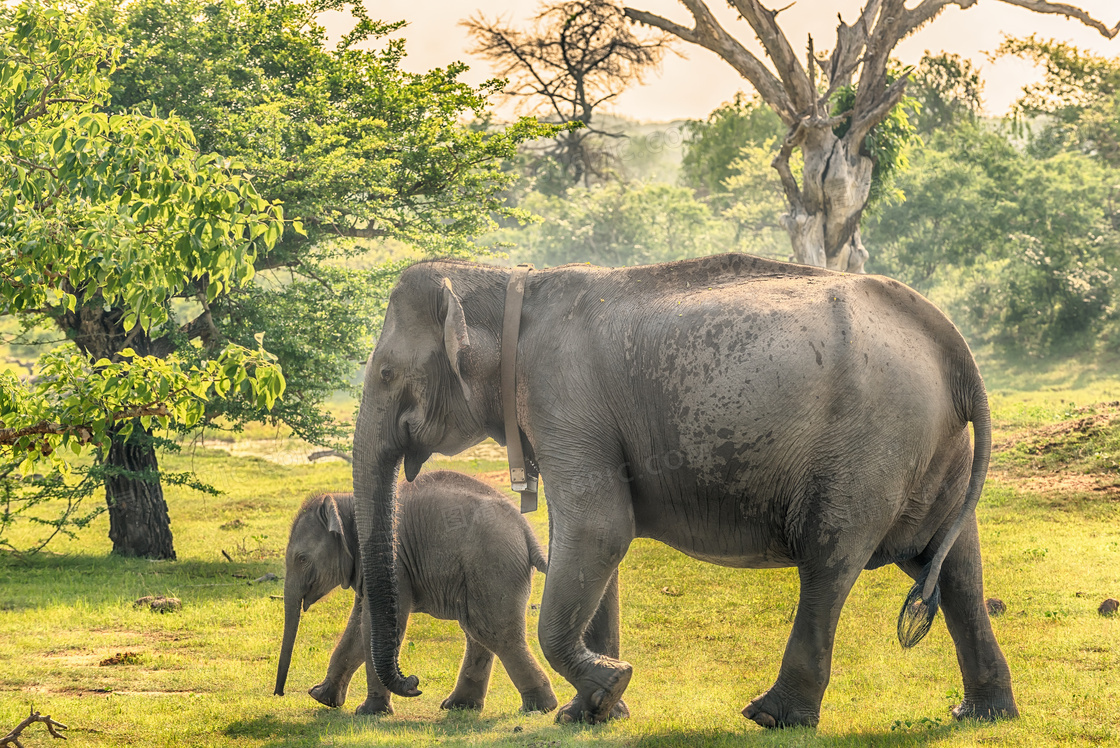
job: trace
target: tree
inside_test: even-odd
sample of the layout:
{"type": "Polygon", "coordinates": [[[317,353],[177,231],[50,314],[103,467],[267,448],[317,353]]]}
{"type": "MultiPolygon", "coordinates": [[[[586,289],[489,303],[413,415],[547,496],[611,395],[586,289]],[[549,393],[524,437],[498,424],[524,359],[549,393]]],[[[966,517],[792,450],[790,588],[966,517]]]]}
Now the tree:
{"type": "Polygon", "coordinates": [[[1025,39],[1006,38],[996,53],[1023,58],[1043,66],[1043,81],[1025,87],[1023,95],[1015,104],[1015,115],[1020,121],[1041,116],[1045,118],[1039,131],[1031,134],[1030,144],[1032,151],[1043,156],[1052,155],[1063,150],[1074,149],[1090,154],[1113,166],[1120,166],[1120,61],[1086,52],[1066,43],[1042,40],[1032,35],[1025,39]]]}
{"type": "Polygon", "coordinates": [[[978,71],[970,61],[954,54],[944,53],[932,55],[927,51],[912,74],[908,92],[917,103],[912,119],[916,130],[922,136],[966,122],[978,122],[982,109],[983,82],[978,71]]]}
{"type": "Polygon", "coordinates": [[[557,265],[572,262],[589,262],[600,265],[617,266],[658,263],[724,251],[728,239],[726,231],[712,215],[707,205],[697,200],[689,189],[661,184],[639,185],[610,183],[589,188],[574,187],[562,196],[532,194],[524,203],[525,207],[542,217],[542,221],[518,231],[510,240],[520,248],[511,252],[517,259],[531,261],[541,266],[557,265]]]}
{"type": "Polygon", "coordinates": [[[5,500],[0,532],[9,525],[40,463],[68,478],[74,459],[101,449],[107,466],[106,494],[115,553],[175,558],[162,491],[150,474],[158,468],[149,437],[153,425],[198,423],[208,398],[239,392],[258,407],[270,407],[283,390],[285,380],[267,352],[229,344],[191,362],[160,349],[163,340],[182,333],[168,312],[173,298],[197,296],[202,280],[213,294],[244,284],[253,276],[253,259],[273,245],[282,230],[282,209],[261,198],[235,162],[198,153],[190,127],[180,119],[101,111],[118,54],[109,39],[69,11],[32,1],[0,8],[0,166],[5,176],[0,188],[0,313],[49,320],[67,333],[71,343],[42,358],[36,378],[22,381],[9,371],[0,375],[0,490],[5,500]]]}
{"type": "MultiPolygon", "coordinates": [[[[976,0],[922,0],[909,8],[904,0],[868,0],[854,24],[839,23],[834,47],[828,56],[818,56],[810,37],[804,65],[778,23],[778,12],[767,9],[757,0],[731,0],[731,5],[753,29],[772,65],[771,69],[726,31],[703,0],[680,0],[694,20],[691,28],[642,10],[626,7],[627,17],[716,52],[745,78],[784,122],[788,132],[774,161],[790,208],[783,220],[798,262],[861,273],[868,254],[858,233],[861,217],[871,195],[876,146],[882,139],[876,129],[893,113],[904,95],[909,76],[900,74],[892,80],[890,55],[900,41],[935,18],[947,5],[972,6],[976,0]],[[789,165],[794,150],[800,150],[803,164],[799,181],[789,165]]],[[[1000,0],[1007,4],[1075,19],[1113,39],[1120,27],[1109,28],[1075,6],[1042,0],[1000,0]]]]}
{"type": "MultiPolygon", "coordinates": [[[[227,342],[249,345],[262,336],[287,376],[288,390],[268,416],[312,443],[344,448],[352,428],[332,418],[324,403],[334,392],[347,389],[371,345],[387,296],[402,263],[364,267],[356,258],[375,241],[390,239],[443,255],[472,253],[474,238],[494,226],[494,216],[523,216],[502,204],[502,189],[516,176],[502,169],[521,142],[553,132],[527,117],[499,131],[465,125],[463,120],[485,117],[489,99],[501,88],[496,80],[474,87],[457,80],[466,68],[460,64],[416,74],[401,70],[405,41],[388,37],[403,24],[370,20],[362,5],[333,0],[276,3],[247,0],[139,0],[119,8],[109,2],[93,6],[91,16],[120,39],[122,63],[112,74],[110,111],[174,111],[197,131],[201,148],[236,157],[266,200],[282,203],[290,221],[270,252],[253,257],[252,281],[235,287],[197,280],[191,304],[179,303],[168,313],[181,322],[174,334],[153,341],[158,356],[170,351],[193,363],[227,342]],[[355,28],[332,48],[317,18],[326,11],[351,12],[355,28]]],[[[208,403],[203,423],[234,429],[263,415],[250,399],[231,397],[208,403]]]]}
{"type": "Polygon", "coordinates": [[[1120,213],[1111,199],[1117,172],[1085,154],[1065,152],[1041,159],[1016,147],[1005,135],[967,122],[934,133],[915,157],[912,168],[900,179],[908,200],[882,208],[867,220],[867,234],[881,249],[875,259],[876,269],[903,280],[956,310],[955,316],[974,342],[992,342],[1002,349],[1038,355],[1057,349],[1072,350],[1092,345],[1115,312],[1114,280],[1120,263],[1120,213]]]}
{"type": "Polygon", "coordinates": [[[717,108],[704,120],[689,120],[685,125],[686,137],[681,165],[681,183],[697,191],[698,195],[709,199],[716,207],[724,208],[728,205],[727,181],[735,172],[733,165],[740,157],[742,148],[772,142],[783,135],[782,122],[771,109],[758,99],[749,99],[739,91],[733,99],[717,108]]]}
{"type": "Polygon", "coordinates": [[[542,151],[546,161],[538,160],[533,168],[538,172],[558,163],[562,172],[562,187],[578,183],[588,187],[593,179],[604,179],[610,171],[610,155],[602,145],[602,138],[618,136],[593,126],[594,110],[619,95],[628,86],[637,82],[662,59],[667,39],[666,35],[634,35],[621,7],[611,0],[562,0],[543,4],[532,29],[523,32],[478,14],[462,22],[475,43],[470,52],[486,57],[497,66],[499,74],[510,79],[505,95],[530,100],[530,111],[551,122],[579,124],[563,131],[542,151]]]}

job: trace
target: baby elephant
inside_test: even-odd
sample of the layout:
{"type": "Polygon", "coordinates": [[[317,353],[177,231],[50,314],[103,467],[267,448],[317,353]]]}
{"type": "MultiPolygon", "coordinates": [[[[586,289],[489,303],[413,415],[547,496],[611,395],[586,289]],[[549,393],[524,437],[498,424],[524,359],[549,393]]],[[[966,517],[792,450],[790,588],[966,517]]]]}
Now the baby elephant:
{"type": "MultiPolygon", "coordinates": [[[[397,622],[402,638],[410,612],[423,612],[440,619],[458,621],[466,636],[466,648],[456,687],[442,704],[442,708],[482,709],[496,653],[522,696],[522,711],[550,711],[558,705],[548,677],[527,647],[525,617],[533,567],[545,572],[548,565],[533,531],[515,507],[485,483],[455,472],[437,471],[419,476],[413,483],[402,482],[398,489],[397,566],[401,619],[397,622]]],[[[356,714],[391,714],[390,694],[381,683],[369,658],[369,615],[362,610],[362,578],[352,494],[324,494],[305,500],[293,523],[286,554],[285,627],[274,693],[282,696],[301,613],[338,586],[355,589],[355,602],[343,635],[332,654],[325,680],[308,691],[317,701],[332,708],[344,704],[350,680],[361,664],[365,663],[368,695],[356,714]]]]}

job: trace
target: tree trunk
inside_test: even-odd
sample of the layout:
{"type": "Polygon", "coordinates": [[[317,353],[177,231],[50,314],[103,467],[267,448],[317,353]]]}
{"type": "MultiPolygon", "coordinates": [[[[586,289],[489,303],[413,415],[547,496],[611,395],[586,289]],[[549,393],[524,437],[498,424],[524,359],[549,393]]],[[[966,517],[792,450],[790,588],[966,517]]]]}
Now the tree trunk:
{"type": "MultiPolygon", "coordinates": [[[[169,517],[161,486],[157,459],[150,431],[145,431],[136,420],[131,436],[126,438],[119,433],[120,424],[110,429],[111,444],[104,459],[106,500],[108,505],[110,524],[109,535],[115,555],[175,560],[169,517]]],[[[121,349],[129,346],[139,355],[166,356],[169,351],[158,348],[147,333],[138,327],[126,333],[121,323],[125,311],[119,308],[106,309],[102,298],[98,295],[56,319],[58,325],[93,362],[103,358],[118,360],[121,349]]]]}
{"type": "Polygon", "coordinates": [[[798,263],[853,273],[863,273],[868,254],[860,239],[859,224],[870,190],[873,162],[850,143],[848,138],[838,138],[827,128],[802,128],[799,146],[804,157],[801,185],[794,184],[788,161],[792,147],[783,148],[773,164],[782,177],[791,209],[780,219],[790,237],[794,258],[798,263]]]}
{"type": "Polygon", "coordinates": [[[113,544],[113,553],[117,555],[155,559],[175,559],[169,516],[160,481],[157,459],[151,434],[136,423],[131,436],[123,437],[116,428],[111,433],[111,443],[106,460],[107,472],[105,486],[110,522],[109,536],[113,544]]]}

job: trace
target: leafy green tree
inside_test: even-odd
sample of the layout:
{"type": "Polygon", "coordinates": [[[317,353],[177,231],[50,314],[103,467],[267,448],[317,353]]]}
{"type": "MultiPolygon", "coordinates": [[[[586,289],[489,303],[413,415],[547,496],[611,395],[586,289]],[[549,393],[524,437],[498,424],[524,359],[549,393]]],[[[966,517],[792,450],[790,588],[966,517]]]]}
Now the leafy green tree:
{"type": "MultiPolygon", "coordinates": [[[[727,208],[731,201],[726,181],[736,173],[735,162],[740,158],[742,149],[746,147],[756,148],[768,143],[775,154],[778,140],[783,137],[785,129],[779,117],[763,102],[738,92],[733,99],[717,108],[703,120],[689,120],[685,126],[686,139],[682,156],[680,179],[682,184],[695,190],[698,196],[709,199],[717,209],[727,208]]],[[[776,183],[778,189],[780,198],[780,183],[776,183]]]]}
{"type": "Polygon", "coordinates": [[[695,198],[691,190],[664,184],[636,185],[610,183],[589,188],[571,188],[564,197],[531,194],[522,205],[543,218],[542,222],[526,227],[508,238],[516,246],[509,251],[519,260],[531,261],[543,267],[573,262],[588,262],[599,265],[620,266],[656,263],[726,251],[728,240],[726,228],[713,217],[709,208],[695,198]]]}
{"type": "MultiPolygon", "coordinates": [[[[389,36],[404,24],[371,20],[360,3],[326,0],[278,3],[249,0],[140,0],[119,6],[107,1],[94,6],[90,16],[121,39],[122,63],[112,76],[110,111],[173,112],[193,126],[201,146],[239,160],[265,199],[282,203],[291,221],[270,252],[255,257],[252,283],[214,288],[202,278],[192,299],[171,310],[181,322],[175,333],[158,340],[162,348],[194,361],[227,342],[247,345],[261,335],[287,374],[288,391],[269,416],[309,442],[345,449],[352,429],[332,417],[324,402],[338,390],[346,390],[371,346],[387,295],[402,263],[384,263],[369,269],[357,260],[375,241],[393,241],[443,255],[472,253],[475,237],[491,229],[495,217],[523,218],[524,214],[502,204],[502,191],[515,177],[502,166],[521,142],[553,132],[527,117],[501,130],[462,124],[468,119],[486,119],[488,101],[502,86],[495,80],[475,88],[457,80],[466,68],[460,63],[422,73],[403,71],[404,40],[389,36]],[[329,45],[318,16],[329,11],[350,13],[356,25],[337,45],[329,45]]],[[[250,400],[233,397],[208,405],[205,423],[235,429],[262,416],[250,400]]]]}
{"type": "Polygon", "coordinates": [[[887,206],[866,221],[866,231],[880,249],[872,267],[874,271],[894,277],[922,290],[928,290],[943,266],[970,266],[992,255],[1000,256],[1002,245],[1020,209],[1014,188],[1030,160],[1002,135],[972,123],[932,133],[923,148],[916,150],[909,171],[898,179],[906,197],[905,201],[887,206]]]}
{"type": "MultiPolygon", "coordinates": [[[[439,254],[469,253],[475,237],[494,227],[494,216],[522,219],[525,215],[502,204],[502,191],[515,177],[502,168],[521,142],[552,131],[526,118],[503,130],[463,126],[464,118],[485,117],[489,99],[501,88],[497,80],[475,88],[457,80],[465,69],[461,63],[415,75],[401,69],[405,42],[386,37],[401,26],[370,20],[362,5],[335,0],[277,3],[236,0],[139,0],[110,18],[124,41],[124,63],[113,79],[113,106],[174,110],[201,132],[204,146],[241,159],[264,197],[284,203],[287,215],[301,222],[306,234],[289,229],[272,252],[256,261],[262,282],[218,295],[209,305],[211,336],[242,342],[263,331],[289,375],[290,392],[273,416],[309,441],[337,446],[350,435],[348,426],[334,422],[321,405],[333,392],[348,387],[357,362],[364,359],[397,267],[350,269],[371,240],[396,240],[439,254]],[[356,27],[331,49],[317,17],[325,11],[350,11],[356,27]],[[384,43],[378,50],[364,48],[373,41],[384,43]]],[[[231,400],[212,411],[235,424],[256,416],[253,410],[231,400]]]]}
{"type": "MultiPolygon", "coordinates": [[[[139,353],[199,368],[230,343],[254,348],[264,338],[290,376],[290,389],[270,416],[312,442],[339,444],[350,430],[332,420],[322,404],[328,395],[348,386],[370,343],[399,263],[359,271],[357,258],[369,240],[390,239],[441,254],[470,253],[474,237],[494,226],[493,216],[523,216],[501,204],[501,191],[514,177],[501,167],[523,140],[549,134],[553,129],[526,118],[499,132],[461,124],[465,118],[484,117],[488,100],[501,86],[495,81],[476,88],[459,82],[462,64],[414,75],[400,69],[404,41],[384,38],[400,25],[375,22],[359,6],[336,1],[279,3],[232,0],[200,1],[94,4],[87,16],[119,42],[121,64],[111,70],[111,100],[98,99],[95,113],[114,119],[137,110],[165,116],[175,110],[173,121],[197,130],[201,149],[218,151],[238,162],[236,174],[249,173],[266,201],[283,201],[290,220],[283,230],[279,223],[265,236],[272,251],[240,255],[238,283],[227,282],[221,274],[201,273],[163,297],[161,325],[101,338],[111,353],[126,344],[139,353]],[[316,19],[322,12],[349,9],[357,19],[355,29],[332,49],[316,19]],[[360,48],[372,40],[385,43],[378,51],[360,48]]],[[[159,491],[154,444],[134,434],[141,459],[108,448],[105,459],[118,462],[121,474],[138,476],[133,492],[159,491]]],[[[203,421],[235,427],[262,416],[249,391],[206,403],[203,421]]],[[[142,523],[162,527],[163,549],[119,548],[142,555],[173,556],[166,511],[146,514],[142,523]]],[[[81,329],[104,329],[125,318],[112,308],[90,309],[81,329]]]]}
{"type": "Polygon", "coordinates": [[[36,377],[23,381],[10,372],[0,374],[0,487],[5,500],[0,533],[38,492],[29,484],[41,464],[66,481],[76,459],[99,449],[104,458],[110,533],[116,552],[163,558],[175,557],[161,488],[148,474],[159,470],[149,436],[153,425],[191,425],[200,421],[209,398],[237,393],[258,408],[272,406],[285,383],[270,354],[238,345],[223,345],[188,360],[157,349],[156,342],[178,331],[169,311],[173,298],[196,295],[203,279],[210,299],[253,278],[255,258],[273,245],[282,232],[282,210],[261,198],[236,163],[198,152],[190,127],[182,119],[106,112],[108,77],[118,59],[111,41],[71,12],[30,0],[16,7],[0,6],[0,166],[0,313],[50,322],[65,332],[71,342],[42,359],[36,377]]]}
{"type": "Polygon", "coordinates": [[[959,124],[978,122],[982,111],[983,80],[971,61],[954,54],[944,52],[933,56],[927,51],[912,74],[908,92],[917,105],[909,116],[919,136],[927,136],[938,130],[949,128],[959,124]]]}
{"type": "Polygon", "coordinates": [[[899,179],[907,201],[886,207],[868,219],[866,230],[880,248],[875,268],[936,296],[950,286],[954,287],[947,300],[974,340],[993,342],[1001,348],[1039,355],[1053,350],[1082,348],[1092,343],[1115,314],[1115,279],[1120,260],[1120,215],[1115,206],[1116,171],[1081,153],[1064,153],[1043,159],[1017,149],[1006,136],[969,123],[934,133],[925,147],[916,153],[911,169],[899,179]]]}
{"type": "Polygon", "coordinates": [[[1025,86],[1023,96],[1015,103],[1015,115],[1021,122],[1032,118],[1043,117],[1040,129],[1030,135],[1031,151],[1043,157],[1068,149],[1076,149],[1095,156],[1114,166],[1120,166],[1120,60],[1085,52],[1072,45],[1052,40],[1043,40],[1033,35],[1026,38],[1008,38],[1001,45],[997,54],[1017,56],[1041,66],[1043,70],[1043,81],[1025,86]]]}
{"type": "Polygon", "coordinates": [[[787,208],[779,177],[772,167],[772,162],[778,147],[778,138],[772,137],[760,143],[743,146],[727,168],[728,175],[723,181],[724,194],[721,200],[710,200],[716,205],[723,204],[722,217],[734,227],[733,243],[728,248],[783,260],[790,260],[789,244],[782,223],[782,216],[787,208]]]}

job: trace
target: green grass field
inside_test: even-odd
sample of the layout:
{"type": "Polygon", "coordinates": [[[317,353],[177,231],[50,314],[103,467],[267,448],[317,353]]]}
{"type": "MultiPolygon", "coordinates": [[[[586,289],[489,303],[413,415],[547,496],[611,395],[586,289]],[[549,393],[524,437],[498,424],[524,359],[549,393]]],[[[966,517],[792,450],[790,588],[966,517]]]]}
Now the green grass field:
{"type": "MultiPolygon", "coordinates": [[[[910,581],[894,567],[864,573],[845,607],[819,730],[766,732],[738,714],[744,705],[774,681],[795,607],[798,588],[793,570],[733,570],[700,563],[652,541],[636,541],[621,567],[623,655],[636,669],[626,697],[633,718],[599,727],[560,727],[550,715],[519,715],[519,698],[499,665],[483,714],[442,713],[437,706],[454,685],[463,641],[456,624],[415,616],[401,657],[404,671],[420,675],[423,697],[396,700],[396,716],[358,719],[351,711],[365,696],[360,672],[341,711],[323,708],[304,693],[322,678],[353,598],[341,589],[304,614],[285,698],[271,695],[282,624],[282,582],[253,582],[267,572],[283,575],[283,551],[290,517],[308,492],[349,487],[349,466],[340,462],[285,464],[198,447],[164,458],[165,469],[194,471],[225,493],[217,499],[175,487],[168,492],[179,562],[154,562],[109,558],[106,517],[75,541],[67,540],[26,561],[0,555],[0,736],[34,708],[70,726],[70,743],[83,746],[325,746],[329,745],[690,746],[1120,745],[1120,618],[1102,618],[1095,609],[1105,597],[1120,597],[1120,409],[1102,404],[1120,399],[1120,382],[1066,371],[1049,382],[990,381],[1000,451],[979,512],[989,594],[1005,601],[1008,612],[993,623],[1011,665],[1022,719],[994,724],[954,723],[947,712],[962,696],[955,654],[942,621],[916,649],[902,652],[895,638],[895,619],[910,581]],[[181,612],[160,614],[132,607],[134,600],[153,593],[179,597],[181,612]],[[1089,435],[1074,422],[1093,416],[1089,435]]],[[[439,464],[501,481],[502,462],[481,452],[475,459],[440,460],[439,464]]],[[[25,746],[42,746],[52,742],[40,724],[23,733],[25,746]]],[[[549,671],[562,702],[572,696],[571,686],[549,671]]],[[[543,510],[531,518],[543,541],[548,526],[543,510]]],[[[534,602],[539,600],[543,577],[534,575],[534,602]]],[[[535,644],[536,611],[529,610],[531,641],[535,644]]]]}

